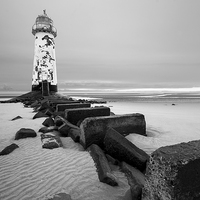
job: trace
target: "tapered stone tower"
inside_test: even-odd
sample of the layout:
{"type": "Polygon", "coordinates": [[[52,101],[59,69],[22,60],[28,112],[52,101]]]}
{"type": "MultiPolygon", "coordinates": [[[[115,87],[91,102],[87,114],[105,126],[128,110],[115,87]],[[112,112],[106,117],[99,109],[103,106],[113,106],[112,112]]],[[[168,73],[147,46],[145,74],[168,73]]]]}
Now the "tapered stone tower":
{"type": "Polygon", "coordinates": [[[32,86],[32,91],[42,91],[42,95],[48,96],[50,92],[57,92],[57,78],[56,65],[55,48],[55,44],[54,39],[57,35],[57,31],[55,27],[53,25],[53,20],[49,17],[47,16],[46,11],[45,9],[43,14],[38,16],[36,19],[35,23],[32,28],[32,33],[35,37],[35,42],[34,61],[33,65],[32,86]]]}

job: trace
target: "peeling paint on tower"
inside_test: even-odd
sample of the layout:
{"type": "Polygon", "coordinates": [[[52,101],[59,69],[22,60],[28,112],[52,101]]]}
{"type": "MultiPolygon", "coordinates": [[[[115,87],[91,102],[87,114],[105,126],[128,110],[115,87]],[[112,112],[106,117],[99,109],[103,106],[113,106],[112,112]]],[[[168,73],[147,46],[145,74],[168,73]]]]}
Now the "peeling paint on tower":
{"type": "Polygon", "coordinates": [[[35,24],[33,25],[32,32],[35,37],[35,42],[34,61],[33,65],[32,86],[32,91],[38,90],[42,90],[42,85],[44,82],[47,83],[48,87],[49,87],[49,91],[53,91],[57,92],[57,77],[56,66],[55,45],[54,39],[57,35],[57,31],[53,25],[53,21],[48,17],[45,10],[44,9],[44,14],[37,17],[36,20],[35,24]]]}

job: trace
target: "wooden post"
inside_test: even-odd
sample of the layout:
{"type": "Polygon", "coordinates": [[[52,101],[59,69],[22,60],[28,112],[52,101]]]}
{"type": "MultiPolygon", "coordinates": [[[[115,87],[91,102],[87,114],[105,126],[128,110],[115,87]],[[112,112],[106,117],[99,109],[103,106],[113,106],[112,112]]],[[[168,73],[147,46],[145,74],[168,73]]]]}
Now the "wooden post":
{"type": "Polygon", "coordinates": [[[42,83],[42,95],[45,96],[49,96],[49,84],[47,80],[43,80],[42,83]]]}

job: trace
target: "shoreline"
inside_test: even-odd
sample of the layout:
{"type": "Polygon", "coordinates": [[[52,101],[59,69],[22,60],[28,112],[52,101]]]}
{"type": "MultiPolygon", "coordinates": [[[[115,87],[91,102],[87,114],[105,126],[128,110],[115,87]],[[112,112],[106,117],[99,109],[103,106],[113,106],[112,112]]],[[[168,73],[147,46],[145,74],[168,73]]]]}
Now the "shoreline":
{"type": "MultiPolygon", "coordinates": [[[[100,196],[106,200],[110,199],[117,200],[130,200],[130,192],[127,180],[124,174],[114,170],[114,174],[119,180],[119,187],[111,187],[100,182],[98,179],[94,162],[88,152],[84,150],[82,146],[78,143],[74,143],[70,138],[60,137],[64,147],[51,150],[42,149],[39,128],[41,128],[44,118],[32,119],[33,115],[33,108],[28,107],[24,108],[22,103],[0,104],[0,118],[3,123],[0,129],[0,151],[11,142],[17,143],[19,148],[5,157],[0,157],[0,161],[2,168],[0,175],[0,197],[7,199],[25,200],[29,198],[45,200],[60,192],[64,192],[71,195],[72,199],[81,200],[89,200],[98,199],[100,196]],[[13,134],[21,127],[32,128],[37,132],[39,137],[31,139],[26,139],[16,142],[13,134]],[[15,121],[10,120],[20,114],[23,118],[15,121]],[[6,191],[12,190],[16,196],[11,196],[6,191]],[[23,183],[30,186],[28,190],[23,183]],[[114,193],[116,195],[111,197],[114,193]]],[[[121,96],[118,100],[110,101],[102,105],[110,108],[112,113],[119,115],[134,113],[139,113],[144,114],[146,122],[146,128],[147,136],[139,135],[131,132],[126,138],[149,155],[157,149],[161,147],[199,139],[200,124],[199,123],[200,114],[197,109],[200,102],[189,101],[190,103],[178,100],[172,107],[172,102],[158,101],[136,101],[129,97],[123,99],[121,96]]],[[[27,98],[31,98],[30,92],[21,96],[22,100],[27,102],[27,98]]],[[[20,101],[19,96],[13,99],[18,100],[20,101]]],[[[102,106],[98,104],[93,104],[93,106],[102,106]]],[[[54,98],[58,98],[58,96],[51,96],[54,98]]],[[[39,93],[37,98],[41,98],[39,93]]]]}

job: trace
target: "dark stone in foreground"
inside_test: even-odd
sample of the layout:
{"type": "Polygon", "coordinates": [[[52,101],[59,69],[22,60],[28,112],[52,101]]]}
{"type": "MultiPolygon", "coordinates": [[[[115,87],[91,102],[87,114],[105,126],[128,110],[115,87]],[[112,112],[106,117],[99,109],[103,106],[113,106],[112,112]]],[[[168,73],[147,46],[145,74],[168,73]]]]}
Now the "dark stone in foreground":
{"type": "Polygon", "coordinates": [[[55,132],[50,132],[52,133],[45,133],[41,134],[42,147],[47,149],[51,149],[58,148],[63,146],[60,138],[55,132]]]}
{"type": "Polygon", "coordinates": [[[48,127],[44,127],[40,128],[38,132],[46,133],[51,132],[58,129],[56,126],[52,126],[48,127]]]}
{"type": "Polygon", "coordinates": [[[0,153],[1,156],[10,154],[10,153],[16,149],[17,148],[18,148],[20,147],[16,144],[14,143],[4,148],[0,153]]]}
{"type": "Polygon", "coordinates": [[[148,154],[142,150],[140,149],[115,130],[111,128],[109,128],[106,132],[106,134],[104,140],[105,149],[108,154],[117,159],[120,161],[124,161],[143,172],[146,168],[146,163],[149,158],[148,154]]]}
{"type": "Polygon", "coordinates": [[[147,165],[146,177],[146,181],[145,186],[143,192],[143,199],[153,200],[158,199],[196,200],[200,199],[200,146],[200,140],[196,141],[192,141],[187,143],[182,143],[174,145],[162,147],[153,152],[147,165]]]}
{"type": "Polygon", "coordinates": [[[36,137],[37,135],[35,131],[31,129],[27,128],[22,128],[18,131],[17,132],[15,136],[15,140],[26,138],[31,137],[36,137]]]}
{"type": "Polygon", "coordinates": [[[62,136],[67,137],[71,137],[74,141],[75,142],[79,142],[80,138],[80,128],[72,124],[62,117],[61,116],[57,116],[55,119],[55,123],[58,125],[61,125],[58,128],[58,130],[62,136]]]}
{"type": "Polygon", "coordinates": [[[64,120],[64,118],[58,115],[58,116],[55,117],[54,121],[55,125],[59,127],[59,126],[63,125],[64,121],[63,118],[64,120]]]}
{"type": "Polygon", "coordinates": [[[22,117],[20,116],[18,116],[14,118],[10,121],[18,120],[16,119],[22,119],[22,117]]]}
{"type": "Polygon", "coordinates": [[[96,107],[94,108],[85,108],[69,109],[65,110],[65,119],[66,119],[71,123],[75,125],[77,125],[77,124],[80,120],[84,120],[85,118],[92,117],[105,116],[109,116],[110,114],[110,108],[106,107],[96,107]]]}
{"type": "Polygon", "coordinates": [[[50,117],[48,115],[44,114],[44,113],[39,111],[39,112],[34,115],[33,118],[33,119],[45,117],[50,117]]]}
{"type": "Polygon", "coordinates": [[[43,125],[47,127],[54,126],[54,120],[50,117],[46,119],[45,120],[42,124],[43,125]]]}
{"type": "Polygon", "coordinates": [[[93,143],[98,145],[103,148],[103,143],[106,131],[109,127],[113,128],[123,135],[126,135],[130,133],[135,133],[143,135],[146,135],[146,124],[145,120],[144,115],[136,113],[136,114],[119,115],[111,116],[99,117],[87,118],[81,123],[80,127],[81,131],[80,142],[85,149],[91,145],[93,143]]]}
{"type": "Polygon", "coordinates": [[[112,186],[118,186],[118,184],[115,177],[112,173],[109,165],[105,155],[104,153],[98,145],[92,144],[88,149],[96,165],[98,175],[100,182],[102,182],[112,186]]]}
{"type": "Polygon", "coordinates": [[[54,196],[54,197],[50,199],[47,200],[72,200],[70,195],[65,193],[59,193],[55,195],[54,196]]]}
{"type": "Polygon", "coordinates": [[[140,171],[124,162],[122,162],[121,167],[123,172],[126,174],[131,190],[132,199],[141,200],[142,194],[142,189],[145,183],[145,178],[144,174],[140,172],[140,171]]]}

